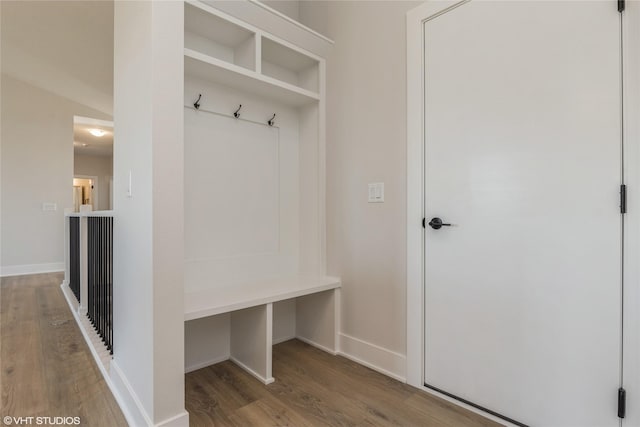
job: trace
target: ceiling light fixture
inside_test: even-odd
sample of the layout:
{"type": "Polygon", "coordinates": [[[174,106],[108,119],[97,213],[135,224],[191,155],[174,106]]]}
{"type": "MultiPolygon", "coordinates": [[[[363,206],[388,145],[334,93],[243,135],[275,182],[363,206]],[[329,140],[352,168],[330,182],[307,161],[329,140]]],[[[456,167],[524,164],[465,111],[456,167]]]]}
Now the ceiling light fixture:
{"type": "Polygon", "coordinates": [[[99,129],[90,129],[89,131],[93,136],[100,137],[104,136],[106,133],[106,131],[99,129]]]}

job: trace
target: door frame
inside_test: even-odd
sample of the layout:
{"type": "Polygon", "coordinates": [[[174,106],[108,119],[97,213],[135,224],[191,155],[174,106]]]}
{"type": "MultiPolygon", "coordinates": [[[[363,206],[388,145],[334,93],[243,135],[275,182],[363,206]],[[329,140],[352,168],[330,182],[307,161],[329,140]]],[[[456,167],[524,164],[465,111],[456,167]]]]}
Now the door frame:
{"type": "MultiPolygon", "coordinates": [[[[406,290],[407,318],[406,380],[408,384],[501,423],[505,421],[424,386],[424,241],[425,231],[422,225],[424,214],[424,81],[423,77],[424,69],[423,23],[430,18],[466,3],[471,0],[434,0],[426,2],[407,12],[406,18],[407,68],[407,232],[407,286],[406,290]]],[[[624,344],[624,386],[627,391],[627,416],[623,424],[640,426],[640,204],[635,195],[634,188],[640,188],[640,98],[640,2],[627,1],[625,10],[622,14],[623,67],[624,75],[622,93],[623,98],[624,180],[628,190],[627,213],[625,217],[624,256],[624,344]]],[[[616,7],[616,2],[612,1],[612,7],[616,7]]]]}

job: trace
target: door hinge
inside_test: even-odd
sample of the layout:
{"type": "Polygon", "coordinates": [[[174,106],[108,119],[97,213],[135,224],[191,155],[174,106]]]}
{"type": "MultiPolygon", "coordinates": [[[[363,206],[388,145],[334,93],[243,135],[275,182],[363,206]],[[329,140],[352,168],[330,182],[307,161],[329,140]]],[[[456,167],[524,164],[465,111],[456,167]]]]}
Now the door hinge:
{"type": "Polygon", "coordinates": [[[422,223],[423,230],[425,227],[426,229],[426,218],[423,218],[422,223]]]}
{"type": "Polygon", "coordinates": [[[621,418],[625,418],[626,406],[626,391],[624,388],[620,387],[618,390],[618,417],[621,418]]]}
{"type": "Polygon", "coordinates": [[[626,186],[627,185],[624,184],[620,185],[620,206],[619,204],[621,214],[625,214],[627,211],[627,195],[626,186]]]}
{"type": "Polygon", "coordinates": [[[618,12],[622,13],[625,9],[625,0],[618,0],[617,3],[618,8],[618,12]]]}

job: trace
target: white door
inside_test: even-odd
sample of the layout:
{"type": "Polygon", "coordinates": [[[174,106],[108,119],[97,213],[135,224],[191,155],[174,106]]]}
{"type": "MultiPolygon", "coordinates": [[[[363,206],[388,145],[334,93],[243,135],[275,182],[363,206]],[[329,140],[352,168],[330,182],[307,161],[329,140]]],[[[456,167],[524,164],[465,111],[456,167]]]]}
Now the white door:
{"type": "Polygon", "coordinates": [[[540,426],[617,426],[617,395],[621,366],[621,218],[619,206],[621,175],[620,17],[614,1],[471,1],[425,22],[425,210],[427,223],[435,216],[452,225],[436,229],[425,226],[425,384],[524,424],[540,426]]]}

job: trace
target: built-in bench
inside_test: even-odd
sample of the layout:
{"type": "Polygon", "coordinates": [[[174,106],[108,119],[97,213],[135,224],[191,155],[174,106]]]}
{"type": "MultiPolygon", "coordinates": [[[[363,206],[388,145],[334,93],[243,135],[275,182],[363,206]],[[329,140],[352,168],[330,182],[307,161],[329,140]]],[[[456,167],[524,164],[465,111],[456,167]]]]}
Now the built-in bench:
{"type": "Polygon", "coordinates": [[[333,354],[338,350],[338,335],[341,279],[334,277],[295,276],[286,278],[236,284],[185,293],[185,321],[188,321],[230,313],[229,330],[230,346],[228,358],[267,385],[275,380],[272,375],[273,313],[273,304],[287,300],[295,299],[295,329],[297,338],[333,354]]]}

